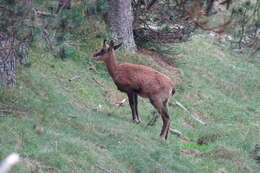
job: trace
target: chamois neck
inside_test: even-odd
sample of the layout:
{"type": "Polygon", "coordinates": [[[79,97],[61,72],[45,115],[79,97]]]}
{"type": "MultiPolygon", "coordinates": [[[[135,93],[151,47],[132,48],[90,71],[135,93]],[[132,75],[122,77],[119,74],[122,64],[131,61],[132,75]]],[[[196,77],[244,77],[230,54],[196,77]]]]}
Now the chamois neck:
{"type": "Polygon", "coordinates": [[[117,65],[117,61],[115,57],[114,51],[112,50],[109,55],[110,56],[106,59],[105,63],[107,67],[107,69],[111,77],[114,79],[116,72],[117,65]]]}

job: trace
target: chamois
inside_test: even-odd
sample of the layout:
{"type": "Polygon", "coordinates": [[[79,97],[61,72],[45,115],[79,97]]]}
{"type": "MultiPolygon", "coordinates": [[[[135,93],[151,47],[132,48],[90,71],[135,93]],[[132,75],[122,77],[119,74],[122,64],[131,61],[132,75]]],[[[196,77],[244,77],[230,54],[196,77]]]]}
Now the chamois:
{"type": "Polygon", "coordinates": [[[97,61],[101,61],[104,62],[111,77],[119,90],[127,94],[132,113],[133,122],[137,124],[141,122],[139,117],[137,108],[138,102],[138,95],[145,98],[149,98],[151,103],[157,110],[161,116],[163,123],[162,129],[160,135],[162,140],[167,140],[170,126],[170,117],[168,113],[168,106],[167,102],[171,95],[175,94],[175,89],[173,83],[169,77],[151,68],[146,66],[129,63],[124,63],[118,64],[115,58],[115,50],[119,48],[122,43],[114,46],[113,40],[110,44],[106,44],[106,39],[103,43],[103,48],[98,52],[93,55],[97,61]]]}

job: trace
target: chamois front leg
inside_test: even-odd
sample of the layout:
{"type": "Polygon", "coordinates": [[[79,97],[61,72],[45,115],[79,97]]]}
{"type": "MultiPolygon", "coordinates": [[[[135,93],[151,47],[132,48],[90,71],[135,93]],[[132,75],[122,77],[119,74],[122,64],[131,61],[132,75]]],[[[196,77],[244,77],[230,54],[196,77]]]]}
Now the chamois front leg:
{"type": "Polygon", "coordinates": [[[137,123],[141,123],[140,122],[137,117],[136,113],[136,109],[137,105],[136,107],[135,97],[135,93],[133,92],[129,92],[127,93],[130,106],[132,113],[133,122],[139,124],[137,123]]]}
{"type": "Polygon", "coordinates": [[[134,100],[135,110],[136,116],[138,123],[142,122],[142,121],[139,116],[138,111],[138,97],[137,93],[134,93],[134,100]]]}

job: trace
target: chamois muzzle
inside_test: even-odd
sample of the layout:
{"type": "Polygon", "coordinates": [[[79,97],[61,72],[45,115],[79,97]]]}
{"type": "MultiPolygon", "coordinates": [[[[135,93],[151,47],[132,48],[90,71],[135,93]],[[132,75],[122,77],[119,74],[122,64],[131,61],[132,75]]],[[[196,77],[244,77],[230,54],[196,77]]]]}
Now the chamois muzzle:
{"type": "Polygon", "coordinates": [[[119,45],[114,45],[114,42],[112,41],[111,40],[110,44],[106,44],[106,40],[104,40],[103,44],[103,48],[92,56],[96,59],[94,60],[101,61],[102,61],[103,58],[102,57],[106,54],[110,52],[111,50],[115,50],[119,48],[122,44],[123,43],[117,44],[119,45]]]}
{"type": "Polygon", "coordinates": [[[100,51],[96,52],[93,56],[95,59],[95,60],[99,61],[97,60],[101,60],[100,59],[107,51],[109,47],[108,43],[107,45],[106,42],[108,40],[104,39],[103,43],[103,47],[100,51]]]}
{"type": "Polygon", "coordinates": [[[97,58],[101,57],[97,54],[99,53],[94,53],[96,54],[93,54],[94,59],[97,60],[99,59],[97,58]]]}
{"type": "Polygon", "coordinates": [[[99,60],[102,56],[103,55],[105,54],[105,50],[102,49],[102,50],[94,54],[93,53],[93,58],[94,56],[95,60],[99,60]]]}

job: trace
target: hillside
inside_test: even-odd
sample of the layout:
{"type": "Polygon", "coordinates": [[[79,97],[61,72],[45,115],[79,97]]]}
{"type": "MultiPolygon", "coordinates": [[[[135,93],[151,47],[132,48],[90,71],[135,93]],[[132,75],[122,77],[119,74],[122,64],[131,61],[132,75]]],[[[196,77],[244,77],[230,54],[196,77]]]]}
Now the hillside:
{"type": "Polygon", "coordinates": [[[166,64],[163,60],[139,53],[133,54],[118,52],[117,56],[120,62],[127,61],[150,66],[170,76],[176,83],[177,93],[170,101],[171,105],[169,110],[172,117],[172,127],[179,130],[191,140],[186,142],[171,134],[169,142],[160,142],[159,135],[161,127],[161,120],[157,120],[154,126],[146,126],[154,110],[147,99],[140,99],[139,110],[143,123],[138,125],[133,124],[131,120],[131,112],[127,102],[124,106],[119,107],[115,104],[127,97],[118,91],[106,71],[104,65],[93,60],[92,55],[101,45],[102,39],[99,35],[104,32],[104,26],[98,22],[88,25],[84,32],[80,31],[68,37],[68,48],[71,56],[63,61],[52,56],[46,49],[44,42],[39,41],[32,49],[30,53],[32,65],[28,67],[18,66],[18,86],[14,89],[0,90],[0,160],[13,151],[21,154],[22,160],[13,171],[18,173],[27,172],[143,172],[151,173],[166,172],[186,173],[191,172],[226,172],[230,173],[255,172],[260,169],[259,163],[255,161],[253,151],[256,144],[260,144],[260,116],[260,77],[259,67],[246,61],[244,55],[240,55],[229,50],[227,46],[216,43],[206,35],[197,35],[187,42],[171,45],[173,53],[168,60],[174,67],[166,64]],[[190,115],[174,103],[177,101],[182,104],[194,114],[207,123],[207,125],[202,125],[192,119],[190,115]],[[189,154],[190,149],[201,154],[189,154]],[[69,81],[73,76],[75,80],[69,81]]]}

